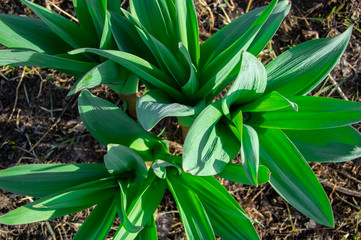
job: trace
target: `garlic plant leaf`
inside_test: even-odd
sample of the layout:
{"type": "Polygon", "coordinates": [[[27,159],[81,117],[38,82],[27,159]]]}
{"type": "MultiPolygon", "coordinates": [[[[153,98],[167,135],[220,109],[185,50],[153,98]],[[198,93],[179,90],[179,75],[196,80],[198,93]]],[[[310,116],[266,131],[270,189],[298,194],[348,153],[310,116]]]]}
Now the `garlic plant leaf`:
{"type": "MultiPolygon", "coordinates": [[[[230,181],[249,185],[255,184],[251,181],[250,181],[247,175],[243,166],[238,164],[230,163],[224,168],[224,170],[220,173],[216,175],[220,177],[226,179],[230,181]]],[[[270,177],[270,172],[267,167],[266,167],[262,165],[258,167],[258,184],[263,184],[269,181],[270,177]]]]}
{"type": "Polygon", "coordinates": [[[108,199],[104,201],[97,204],[97,205],[91,212],[79,229],[73,239],[74,240],[84,240],[82,239],[93,240],[106,239],[111,228],[116,215],[116,210],[115,203],[114,199],[108,199]]]}
{"type": "Polygon", "coordinates": [[[306,95],[325,79],[337,63],[348,45],[352,32],[352,27],[351,27],[343,33],[333,38],[319,39],[314,40],[303,43],[285,52],[266,65],[268,80],[266,92],[276,91],[287,97],[297,95],[306,95]]]}
{"type": "Polygon", "coordinates": [[[0,171],[0,187],[5,190],[17,194],[35,197],[44,197],[77,185],[99,179],[105,178],[110,176],[105,167],[104,164],[34,164],[32,165],[26,165],[18,166],[0,171]]]}
{"type": "Polygon", "coordinates": [[[71,50],[71,46],[69,45],[62,39],[51,30],[42,20],[38,19],[20,16],[5,14],[0,14],[0,32],[2,33],[0,36],[0,43],[6,46],[6,47],[14,49],[31,50],[38,52],[52,54],[66,53],[67,51],[71,50]]]}
{"type": "Polygon", "coordinates": [[[22,3],[26,4],[29,8],[47,24],[49,28],[53,30],[56,34],[74,48],[78,48],[87,46],[88,47],[97,47],[96,39],[94,39],[92,35],[88,32],[81,28],[77,25],[64,17],[53,12],[44,7],[38,5],[27,0],[21,0],[22,3]]]}
{"type": "Polygon", "coordinates": [[[166,117],[181,117],[192,116],[198,113],[203,106],[202,102],[197,106],[193,107],[173,102],[175,101],[169,97],[169,95],[165,94],[161,91],[157,90],[153,90],[142,96],[137,102],[137,107],[138,119],[140,123],[144,129],[149,130],[153,128],[160,120],[166,117]]]}
{"type": "Polygon", "coordinates": [[[257,99],[261,96],[266,88],[267,80],[267,74],[265,69],[261,62],[255,57],[251,54],[243,51],[243,57],[240,71],[234,82],[230,88],[222,99],[222,108],[223,112],[226,116],[230,118],[230,109],[232,105],[238,105],[255,101],[257,99]]]}
{"type": "Polygon", "coordinates": [[[213,104],[211,104],[201,112],[194,122],[189,131],[184,144],[183,153],[183,169],[190,174],[202,176],[207,175],[214,175],[221,172],[230,160],[236,156],[241,146],[239,141],[233,134],[230,128],[226,125],[220,122],[219,122],[223,115],[221,108],[221,102],[219,100],[213,104]]]}
{"type": "MultiPolygon", "coordinates": [[[[214,34],[202,44],[200,48],[201,52],[200,65],[201,68],[209,62],[216,58],[220,54],[228,48],[240,38],[252,25],[260,15],[264,12],[267,7],[261,7],[250,11],[240,16],[234,20],[214,34]]],[[[270,40],[278,28],[284,18],[288,13],[290,9],[290,1],[280,1],[276,6],[262,28],[260,30],[247,49],[245,50],[255,55],[257,55],[270,40]]]]}
{"type": "Polygon", "coordinates": [[[293,206],[308,217],[321,224],[332,227],[334,224],[334,220],[331,206],[326,194],[314,173],[304,158],[298,150],[281,130],[275,129],[260,129],[256,128],[259,137],[260,147],[260,162],[271,171],[270,184],[278,193],[282,197],[293,206]]]}
{"type": "Polygon", "coordinates": [[[342,162],[352,160],[361,156],[361,133],[351,126],[341,127],[328,129],[306,130],[299,131],[297,130],[284,130],[284,132],[300,151],[307,161],[312,162],[342,162]]]}
{"type": "Polygon", "coordinates": [[[286,129],[303,130],[331,128],[344,126],[361,121],[361,103],[355,102],[351,102],[337,99],[306,96],[295,96],[288,99],[298,105],[298,112],[294,111],[283,111],[283,110],[268,112],[257,112],[251,113],[250,119],[246,123],[250,125],[265,128],[273,128],[286,129]]]}
{"type": "Polygon", "coordinates": [[[187,189],[184,184],[179,181],[173,181],[171,176],[167,178],[167,183],[168,187],[172,194],[176,202],[178,210],[180,214],[185,231],[188,239],[216,239],[209,219],[207,213],[204,208],[197,194],[187,189]]]}

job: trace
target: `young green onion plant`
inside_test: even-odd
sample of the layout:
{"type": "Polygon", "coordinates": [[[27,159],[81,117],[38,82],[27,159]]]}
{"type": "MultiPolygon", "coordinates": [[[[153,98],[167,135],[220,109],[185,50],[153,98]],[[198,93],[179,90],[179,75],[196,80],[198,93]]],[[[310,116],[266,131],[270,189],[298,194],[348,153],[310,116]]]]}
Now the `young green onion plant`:
{"type": "Polygon", "coordinates": [[[256,57],[268,43],[291,8],[290,1],[273,1],[266,7],[256,9],[241,16],[226,26],[200,45],[195,6],[193,0],[129,0],[129,11],[120,8],[120,1],[90,0],[73,0],[80,26],[26,0],[21,0],[39,16],[41,20],[0,14],[0,29],[7,34],[0,36],[0,42],[12,50],[0,50],[0,64],[51,67],[80,78],[69,94],[82,91],[79,96],[79,112],[84,124],[95,139],[108,148],[103,164],[44,164],[13,167],[0,172],[0,187],[14,193],[41,198],[0,217],[0,224],[21,224],[45,220],[65,215],[96,206],[78,231],[74,239],[105,239],[117,214],[122,222],[113,239],[158,239],[153,215],[167,188],[171,192],[176,202],[188,239],[214,239],[217,235],[223,239],[259,239],[252,221],[214,176],[245,184],[256,185],[268,182],[284,199],[309,218],[327,226],[334,226],[334,219],[328,197],[307,162],[343,162],[361,156],[361,134],[350,125],[361,121],[361,104],[335,99],[307,96],[330,72],[343,54],[351,35],[352,28],[333,38],[312,40],[292,48],[264,66],[256,57]],[[118,107],[85,91],[100,84],[105,84],[120,93],[136,93],[139,79],[146,87],[147,92],[137,101],[136,112],[140,124],[131,119],[118,107]],[[184,129],[190,128],[184,144],[183,156],[174,156],[169,152],[167,142],[148,132],[162,119],[169,116],[177,117],[184,129]],[[240,153],[242,164],[230,163],[240,153]],[[230,85],[228,91],[220,98],[219,94],[230,85]]]}

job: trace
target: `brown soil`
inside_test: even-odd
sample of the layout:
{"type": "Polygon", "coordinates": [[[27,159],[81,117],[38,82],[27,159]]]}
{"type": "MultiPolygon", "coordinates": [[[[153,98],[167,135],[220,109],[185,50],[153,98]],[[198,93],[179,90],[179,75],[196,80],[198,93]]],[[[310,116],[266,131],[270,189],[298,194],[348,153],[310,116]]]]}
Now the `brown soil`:
{"type": "MultiPolygon", "coordinates": [[[[0,169],[5,169],[20,164],[51,163],[100,162],[106,150],[93,139],[79,119],[75,97],[66,97],[67,93],[76,79],[52,70],[41,68],[1,67],[0,75],[0,169]]],[[[361,239],[360,225],[361,221],[361,158],[347,163],[329,164],[312,164],[312,168],[324,186],[333,207],[336,225],[332,228],[322,226],[304,216],[287,203],[273,191],[269,184],[253,187],[224,181],[223,185],[228,189],[250,216],[262,224],[255,226],[262,239],[361,239]]],[[[333,36],[342,32],[354,22],[355,29],[347,50],[331,75],[334,80],[327,80],[322,89],[329,88],[320,95],[357,101],[361,101],[360,93],[361,87],[361,36],[360,27],[361,2],[353,0],[294,0],[291,12],[283,24],[265,53],[261,56],[263,60],[271,59],[293,46],[308,40],[333,36]],[[341,9],[331,14],[333,8],[338,8],[343,5],[341,9]],[[314,20],[321,17],[326,20],[314,20]]],[[[39,223],[16,226],[0,225],[0,239],[71,239],[89,213],[89,209],[79,213],[39,223]]],[[[200,23],[201,40],[204,40],[227,23],[227,19],[234,19],[237,15],[246,12],[248,0],[196,0],[200,23]]],[[[158,210],[157,220],[159,239],[186,239],[174,201],[168,192],[158,210]]],[[[172,152],[181,153],[181,131],[173,119],[166,119],[161,122],[155,131],[159,132],[166,127],[163,137],[172,141],[172,152]]],[[[0,190],[0,210],[2,214],[28,203],[31,199],[0,190]]],[[[14,14],[33,16],[18,0],[1,0],[0,5],[0,12],[14,14]]],[[[118,96],[106,87],[99,87],[92,92],[121,106],[118,96]]],[[[73,13],[70,0],[50,1],[70,13],[73,13]]],[[[271,1],[252,1],[250,9],[265,5],[271,1]]],[[[46,5],[44,0],[36,0],[37,3],[46,5]]],[[[356,123],[355,127],[360,130],[361,125],[356,123]]]]}

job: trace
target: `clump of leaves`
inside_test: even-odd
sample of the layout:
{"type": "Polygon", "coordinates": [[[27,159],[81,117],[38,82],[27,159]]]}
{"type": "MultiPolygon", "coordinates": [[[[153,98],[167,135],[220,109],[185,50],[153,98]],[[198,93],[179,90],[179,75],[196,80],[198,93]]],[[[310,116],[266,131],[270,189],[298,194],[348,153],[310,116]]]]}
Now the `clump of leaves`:
{"type": "MultiPolygon", "coordinates": [[[[109,150],[104,158],[105,164],[40,165],[20,166],[0,172],[0,185],[4,190],[41,198],[36,201],[0,217],[0,223],[19,224],[38,221],[68,214],[96,205],[94,210],[77,234],[80,239],[105,239],[117,212],[122,223],[113,239],[157,239],[153,216],[166,188],[170,190],[176,201],[188,239],[215,239],[215,235],[225,239],[258,239],[251,220],[214,176],[246,184],[256,185],[268,182],[288,202],[307,216],[326,226],[334,226],[334,221],[331,206],[323,189],[307,162],[338,162],[350,160],[361,155],[361,135],[350,125],[361,121],[361,104],[334,99],[306,96],[328,75],[343,53],[351,35],[351,28],[335,38],[313,40],[292,48],[264,66],[256,57],[271,38],[290,9],[290,2],[273,0],[269,6],[253,10],[239,17],[200,45],[195,7],[192,0],[130,0],[130,12],[119,8],[120,4],[110,5],[104,0],[74,0],[80,24],[81,29],[86,15],[94,26],[87,31],[98,34],[100,42],[107,40],[106,47],[83,44],[75,45],[64,37],[59,18],[52,15],[40,14],[44,24],[71,47],[61,54],[62,60],[89,58],[92,67],[83,71],[71,94],[103,83],[113,86],[135,86],[139,78],[149,91],[137,101],[137,114],[141,125],[130,118],[118,107],[85,91],[79,95],[79,113],[89,132],[109,150]],[[179,117],[180,125],[191,127],[184,143],[183,156],[174,156],[169,152],[167,142],[147,132],[162,119],[171,116],[179,117]],[[229,84],[233,84],[221,99],[214,101],[215,97],[229,84]],[[238,153],[242,154],[242,164],[231,163],[238,153]],[[148,169],[143,162],[150,162],[148,169]],[[93,19],[103,19],[99,23],[93,19]]],[[[19,43],[15,50],[0,50],[0,64],[18,65],[28,63],[39,66],[38,56],[50,55],[32,48],[30,52],[19,43]],[[11,54],[8,62],[2,54],[11,54]]],[[[8,32],[24,33],[10,24],[12,16],[0,15],[8,32]]],[[[29,2],[22,0],[34,9],[40,8],[29,2]]],[[[56,69],[73,70],[57,64],[56,69]]],[[[32,43],[39,41],[34,37],[28,41],[32,43]]]]}

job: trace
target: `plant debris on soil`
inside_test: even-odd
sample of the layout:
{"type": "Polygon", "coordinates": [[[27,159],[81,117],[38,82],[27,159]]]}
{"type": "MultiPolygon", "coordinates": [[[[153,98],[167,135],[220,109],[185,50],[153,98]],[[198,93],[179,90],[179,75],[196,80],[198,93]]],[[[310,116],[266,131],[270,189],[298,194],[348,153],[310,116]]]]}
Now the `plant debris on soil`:
{"type": "MultiPolygon", "coordinates": [[[[102,162],[106,152],[105,147],[96,142],[88,132],[79,118],[77,107],[77,96],[66,96],[76,79],[50,69],[41,68],[0,66],[0,170],[23,164],[56,163],[85,163],[102,162]]],[[[311,165],[329,197],[335,215],[335,227],[331,228],[323,226],[304,216],[285,201],[267,184],[256,187],[235,183],[225,180],[221,182],[241,205],[249,216],[263,225],[255,225],[257,231],[262,239],[361,239],[361,158],[343,163],[316,163],[311,165]]],[[[354,0],[293,0],[291,11],[270,43],[260,55],[260,59],[266,63],[291,47],[312,39],[332,37],[341,33],[349,27],[354,27],[353,35],[344,55],[326,80],[312,94],[317,96],[337,98],[361,102],[361,28],[360,24],[361,2],[354,0]]],[[[0,239],[71,239],[92,209],[89,209],[78,213],[42,222],[16,226],[0,225],[0,239]]],[[[246,0],[195,0],[199,20],[201,41],[205,41],[209,37],[239,15],[258,7],[267,5],[270,1],[260,0],[256,1],[246,0]]],[[[175,202],[167,192],[156,214],[156,219],[159,239],[186,239],[175,202]]],[[[175,119],[169,118],[160,122],[154,131],[158,133],[165,129],[161,136],[170,141],[171,151],[178,155],[182,153],[182,139],[181,130],[175,119]]],[[[4,214],[33,200],[32,198],[16,195],[0,189],[0,213],[4,214]]],[[[17,0],[0,0],[0,13],[23,15],[35,17],[33,13],[17,0]]],[[[37,0],[33,1],[67,17],[66,13],[74,15],[71,0],[37,0]]],[[[118,96],[107,87],[102,86],[92,90],[93,93],[122,107],[118,96]]],[[[117,221],[111,231],[110,236],[115,233],[117,221]]],[[[355,128],[361,131],[361,124],[355,124],[355,128]]]]}

